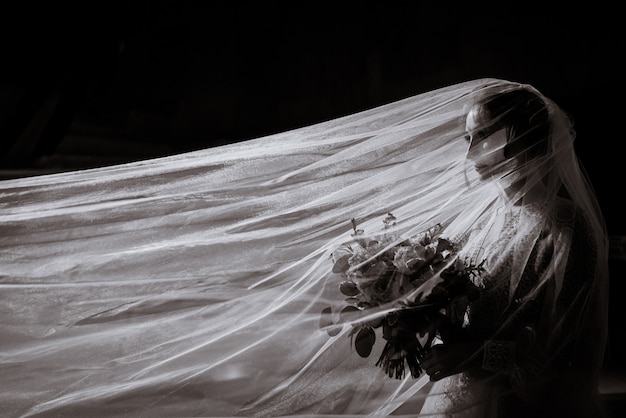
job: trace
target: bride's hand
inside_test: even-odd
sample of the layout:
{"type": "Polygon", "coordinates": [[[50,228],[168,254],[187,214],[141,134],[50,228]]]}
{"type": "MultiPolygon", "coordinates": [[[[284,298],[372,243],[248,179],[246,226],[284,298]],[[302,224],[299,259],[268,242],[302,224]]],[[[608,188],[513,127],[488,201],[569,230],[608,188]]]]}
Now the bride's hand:
{"type": "Polygon", "coordinates": [[[421,363],[422,368],[430,377],[432,381],[436,381],[448,376],[462,372],[474,367],[479,366],[482,360],[483,344],[476,342],[461,342],[463,343],[440,344],[433,346],[424,356],[421,363]]]}

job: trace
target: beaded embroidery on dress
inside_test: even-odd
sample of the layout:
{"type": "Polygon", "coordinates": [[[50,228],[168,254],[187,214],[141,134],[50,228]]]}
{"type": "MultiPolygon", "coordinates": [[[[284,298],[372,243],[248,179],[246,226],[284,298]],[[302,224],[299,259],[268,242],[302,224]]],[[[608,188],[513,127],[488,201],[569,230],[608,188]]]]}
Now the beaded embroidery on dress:
{"type": "MultiPolygon", "coordinates": [[[[593,276],[592,267],[597,256],[588,223],[584,216],[570,201],[559,199],[552,209],[544,204],[532,204],[515,208],[502,216],[506,218],[501,231],[494,235],[496,239],[487,246],[486,253],[494,255],[488,258],[485,267],[487,273],[480,278],[481,298],[472,304],[469,319],[469,326],[473,335],[488,339],[510,340],[528,333],[523,332],[530,325],[533,338],[540,334],[541,321],[547,321],[546,313],[541,311],[542,299],[548,297],[545,284],[540,283],[542,275],[549,270],[558,254],[553,253],[558,235],[566,234],[572,241],[572,250],[567,261],[568,270],[574,273],[563,284],[567,289],[561,295],[563,305],[574,303],[576,292],[585,287],[585,279],[593,276]],[[511,296],[510,273],[519,261],[520,254],[530,254],[523,275],[511,296]],[[534,240],[525,237],[514,245],[507,244],[518,235],[514,232],[522,225],[535,225],[542,230],[536,234],[540,239],[534,240]],[[495,322],[493,318],[506,318],[506,322],[495,322]],[[498,250],[508,248],[505,252],[498,250]]],[[[544,352],[530,350],[523,359],[524,364],[499,377],[494,377],[491,382],[483,380],[484,374],[477,379],[472,373],[461,373],[436,382],[430,393],[433,398],[429,398],[421,412],[425,416],[457,418],[501,417],[496,402],[499,393],[514,390],[521,398],[537,396],[526,392],[528,381],[536,377],[542,364],[547,361],[544,352]]],[[[465,241],[480,243],[478,248],[466,245],[465,249],[473,255],[483,251],[485,225],[492,225],[492,221],[480,223],[475,232],[478,239],[465,241]]],[[[506,356],[516,354],[507,352],[505,356],[496,360],[507,364],[517,361],[506,356]]],[[[519,344],[517,350],[532,349],[527,345],[519,344]]],[[[502,364],[496,364],[493,369],[505,370],[502,364]]],[[[542,338],[547,338],[544,330],[542,338]]]]}

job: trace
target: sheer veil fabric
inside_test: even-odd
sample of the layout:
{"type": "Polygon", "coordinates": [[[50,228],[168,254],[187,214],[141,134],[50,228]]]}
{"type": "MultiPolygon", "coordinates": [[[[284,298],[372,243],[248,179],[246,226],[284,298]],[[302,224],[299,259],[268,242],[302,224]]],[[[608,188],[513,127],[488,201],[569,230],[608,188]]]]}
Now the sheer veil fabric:
{"type": "MultiPolygon", "coordinates": [[[[398,219],[396,229],[399,241],[443,224],[446,236],[463,244],[462,254],[488,259],[485,283],[507,289],[493,297],[520,312],[540,297],[545,301],[535,333],[546,348],[533,364],[544,364],[567,353],[567,362],[585,376],[581,396],[592,396],[606,342],[607,231],[590,185],[575,156],[570,118],[546,97],[552,120],[548,153],[524,169],[526,184],[514,199],[504,199],[502,177],[481,179],[467,159],[465,134],[467,109],[480,93],[533,88],[504,80],[474,79],[337,119],[245,142],[123,165],[0,182],[0,403],[7,417],[35,416],[144,417],[167,416],[429,416],[453,408],[477,418],[494,409],[498,396],[485,398],[480,393],[501,393],[493,377],[466,377],[463,373],[431,384],[428,375],[391,379],[375,364],[385,340],[378,334],[372,356],[364,359],[355,352],[349,325],[333,336],[320,328],[320,312],[343,301],[338,289],[341,279],[332,273],[331,251],[352,239],[352,219],[367,233],[381,233],[382,220],[390,212],[398,219]],[[519,296],[538,247],[549,255],[535,282],[519,296]],[[542,201],[514,204],[531,196],[529,184],[541,182],[547,191],[542,201]],[[570,281],[574,258],[583,265],[586,277],[570,281]]],[[[560,389],[562,381],[517,376],[513,389],[532,398],[535,382],[560,389]]],[[[481,320],[486,341],[504,325],[481,320]]],[[[375,312],[378,316],[399,308],[393,303],[375,312]]],[[[489,318],[485,309],[475,312],[477,325],[482,318],[489,318]]]]}

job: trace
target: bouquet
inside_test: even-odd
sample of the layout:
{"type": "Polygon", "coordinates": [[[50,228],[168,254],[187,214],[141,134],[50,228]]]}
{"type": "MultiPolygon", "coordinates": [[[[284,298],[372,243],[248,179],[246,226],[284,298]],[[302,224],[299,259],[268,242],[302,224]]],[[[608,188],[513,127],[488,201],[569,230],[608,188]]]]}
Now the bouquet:
{"type": "MultiPolygon", "coordinates": [[[[376,365],[383,368],[389,377],[403,378],[407,367],[414,379],[423,373],[420,365],[421,359],[436,337],[446,342],[464,339],[469,305],[480,296],[479,287],[474,284],[474,279],[484,271],[483,262],[476,264],[460,260],[456,255],[457,249],[454,243],[441,236],[443,229],[440,223],[418,236],[401,241],[392,233],[385,233],[378,237],[366,237],[364,231],[357,228],[356,220],[352,219],[353,241],[343,244],[332,253],[333,272],[341,277],[338,290],[346,297],[339,313],[340,323],[334,323],[331,307],[323,309],[319,325],[332,336],[338,335],[345,322],[352,326],[351,335],[357,353],[362,357],[367,357],[371,354],[376,338],[375,329],[382,328],[382,336],[386,342],[376,365]],[[369,314],[368,310],[379,307],[384,315],[369,314]]],[[[396,217],[389,212],[383,222],[387,231],[396,226],[396,217]]]]}

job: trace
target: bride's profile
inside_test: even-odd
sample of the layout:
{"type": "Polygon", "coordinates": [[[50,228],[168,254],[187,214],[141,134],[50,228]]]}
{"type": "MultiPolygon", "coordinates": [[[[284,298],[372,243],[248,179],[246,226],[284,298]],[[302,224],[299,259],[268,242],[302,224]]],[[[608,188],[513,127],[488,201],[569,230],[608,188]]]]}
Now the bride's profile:
{"type": "Polygon", "coordinates": [[[603,217],[592,188],[574,151],[575,132],[568,114],[532,86],[499,79],[486,78],[459,83],[329,121],[233,144],[128,164],[0,181],[0,225],[2,312],[0,371],[4,379],[0,399],[6,416],[174,417],[179,416],[444,416],[449,417],[604,416],[596,393],[607,337],[608,241],[603,217]]]}

